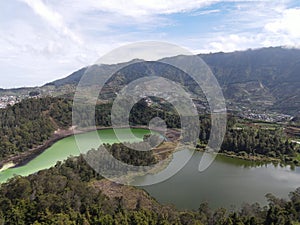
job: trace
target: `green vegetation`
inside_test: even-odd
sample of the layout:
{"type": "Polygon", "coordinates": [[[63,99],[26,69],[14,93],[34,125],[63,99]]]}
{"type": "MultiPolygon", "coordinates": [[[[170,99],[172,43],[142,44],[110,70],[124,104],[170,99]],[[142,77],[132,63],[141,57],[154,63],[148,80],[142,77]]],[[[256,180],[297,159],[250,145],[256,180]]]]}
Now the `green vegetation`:
{"type": "MultiPolygon", "coordinates": [[[[55,130],[59,129],[66,129],[70,127],[72,123],[72,101],[67,98],[57,98],[45,97],[47,98],[30,99],[26,99],[19,103],[0,110],[0,160],[6,157],[17,154],[20,152],[25,152],[42,144],[52,136],[55,130]]],[[[178,127],[180,122],[179,117],[163,111],[159,108],[151,110],[151,107],[144,108],[140,106],[141,103],[133,107],[130,119],[132,125],[147,125],[150,119],[155,116],[161,116],[162,118],[166,118],[169,127],[178,127]]],[[[96,105],[96,125],[108,127],[111,126],[110,112],[112,104],[96,105]]],[[[79,113],[78,121],[80,121],[80,125],[85,126],[89,124],[90,118],[85,118],[86,114],[84,113],[79,113]]],[[[82,112],[85,112],[86,108],[82,108],[82,112]]]]}
{"type": "MultiPolygon", "coordinates": [[[[127,143],[127,146],[133,147],[131,148],[127,147],[124,145],[120,143],[116,143],[111,145],[107,144],[104,145],[107,150],[117,159],[127,164],[138,166],[148,166],[157,163],[157,161],[153,154],[153,150],[145,151],[138,151],[133,149],[137,149],[138,144],[141,149],[146,149],[146,146],[143,148],[142,144],[143,145],[147,144],[143,142],[139,142],[141,143],[127,143]]],[[[89,154],[87,155],[92,154],[93,150],[87,153],[89,154]]],[[[111,167],[112,165],[108,166],[111,167]]]]}
{"type": "Polygon", "coordinates": [[[75,158],[69,158],[63,163],[58,162],[56,166],[51,168],[26,177],[17,177],[13,178],[8,182],[1,185],[0,190],[0,224],[10,224],[14,225],[23,224],[60,224],[64,225],[73,224],[131,224],[181,224],[226,225],[232,224],[247,225],[288,225],[296,224],[300,219],[300,188],[290,194],[289,200],[279,199],[270,194],[266,196],[269,203],[267,207],[262,207],[257,204],[250,205],[246,204],[239,210],[235,211],[223,209],[223,208],[212,210],[207,203],[199,203],[199,211],[179,211],[169,206],[164,206],[160,205],[143,191],[135,188],[113,184],[106,186],[109,182],[107,181],[103,182],[103,178],[95,173],[86,163],[82,155],[75,158]],[[122,195],[114,196],[114,191],[123,193],[122,195]]]}
{"type": "MultiPolygon", "coordinates": [[[[267,196],[269,203],[268,207],[262,207],[257,204],[251,205],[246,205],[239,211],[234,212],[223,209],[211,210],[206,203],[199,204],[199,211],[179,211],[171,207],[161,206],[153,200],[149,201],[142,198],[138,200],[133,207],[129,207],[125,200],[120,197],[111,198],[104,194],[96,184],[103,178],[96,174],[85,162],[82,156],[75,158],[70,158],[64,163],[59,163],[51,169],[42,171],[28,177],[15,177],[7,183],[1,185],[0,192],[0,223],[7,224],[209,224],[249,224],[253,225],[258,224],[270,225],[274,224],[296,224],[300,219],[300,188],[290,194],[290,200],[278,199],[271,195],[267,196]]],[[[56,128],[68,128],[71,124],[71,101],[66,99],[48,97],[39,99],[28,99],[0,111],[1,119],[1,158],[40,145],[50,137],[56,128]]],[[[227,133],[221,151],[230,151],[241,155],[262,155],[279,158],[286,162],[298,162],[299,154],[296,144],[291,143],[280,127],[274,126],[270,129],[262,129],[262,124],[253,126],[233,117],[229,117],[227,133]]],[[[154,117],[159,116],[165,120],[168,127],[180,128],[180,118],[168,105],[160,104],[150,107],[142,101],[135,105],[131,112],[130,121],[131,125],[147,125],[148,121],[154,117]]],[[[119,144],[114,144],[106,146],[116,158],[133,165],[147,165],[157,163],[151,151],[145,155],[119,144]]],[[[110,104],[96,106],[96,124],[102,126],[110,126],[110,104]]],[[[200,117],[200,144],[206,144],[210,131],[210,117],[205,114],[200,117]]],[[[138,190],[128,191],[128,199],[132,198],[131,194],[138,190]]],[[[88,155],[97,152],[93,149],[88,155]]]]}
{"type": "Polygon", "coordinates": [[[300,116],[297,116],[293,118],[290,123],[292,123],[290,124],[298,127],[300,127],[300,116]]]}
{"type": "MultiPolygon", "coordinates": [[[[249,127],[241,130],[237,130],[233,129],[227,131],[224,141],[222,145],[222,151],[229,151],[240,154],[242,153],[247,154],[253,156],[261,155],[273,158],[280,158],[285,162],[289,162],[293,160],[293,158],[297,156],[298,149],[297,144],[289,141],[284,135],[280,129],[271,130],[251,128],[249,127]]],[[[299,163],[296,160],[295,163],[299,163]]]]}
{"type": "MultiPolygon", "coordinates": [[[[290,49],[278,47],[265,48],[245,51],[239,51],[228,53],[201,54],[200,57],[208,64],[223,90],[224,96],[229,103],[228,108],[245,110],[250,109],[257,111],[270,113],[274,111],[295,115],[299,113],[300,99],[299,78],[299,67],[300,53],[299,49],[290,49]]],[[[89,72],[89,78],[90,84],[95,84],[98,80],[97,75],[109,73],[114,67],[119,72],[109,80],[110,91],[106,96],[114,97],[114,92],[119,90],[124,86],[132,81],[145,76],[145,74],[154,74],[178,82],[201,100],[203,96],[191,78],[179,70],[158,62],[141,62],[128,66],[125,63],[112,65],[93,66],[93,72],[89,72]]],[[[70,85],[77,85],[87,68],[83,68],[62,79],[52,82],[47,85],[42,87],[42,89],[48,88],[53,86],[56,89],[62,89],[70,85]]],[[[172,57],[160,61],[165,62],[176,62],[177,57],[172,57]]]]}
{"type": "MultiPolygon", "coordinates": [[[[26,177],[16,177],[0,186],[0,224],[158,224],[257,225],[294,225],[300,222],[300,188],[290,194],[289,200],[279,199],[270,194],[266,196],[269,202],[268,207],[262,207],[258,204],[246,205],[237,211],[222,209],[213,210],[205,203],[199,203],[199,211],[180,211],[168,206],[161,206],[145,193],[139,194],[141,190],[113,185],[109,188],[124,188],[126,195],[112,197],[102,190],[103,178],[95,173],[84,161],[83,156],[67,159],[64,163],[58,162],[56,166],[26,177]]],[[[295,114],[299,112],[299,49],[268,48],[267,49],[251,50],[245,52],[221,53],[201,55],[204,61],[209,65],[223,89],[226,98],[233,108],[250,108],[264,111],[273,110],[284,113],[295,114]]],[[[47,97],[36,99],[27,99],[15,105],[0,110],[0,160],[41,145],[52,136],[57,129],[68,129],[71,125],[71,113],[72,101],[66,98],[54,98],[47,97]]],[[[247,158],[260,156],[279,159],[283,162],[296,164],[300,162],[299,145],[291,142],[288,135],[299,135],[300,116],[293,118],[285,132],[279,124],[246,122],[229,117],[228,127],[221,152],[228,152],[247,158]]],[[[104,93],[106,101],[114,98],[114,93],[130,82],[150,72],[182,84],[185,88],[198,98],[203,100],[203,94],[189,76],[176,69],[171,69],[162,63],[144,62],[126,67],[109,80],[110,91],[104,93]]],[[[180,118],[170,105],[162,103],[157,99],[152,99],[154,104],[150,105],[142,100],[131,109],[130,125],[147,125],[152,118],[158,116],[165,120],[168,128],[180,128],[180,118]]],[[[38,91],[34,89],[0,90],[1,93],[25,93],[32,97],[52,91],[57,93],[62,92],[71,96],[76,85],[87,68],[83,68],[65,79],[58,80],[43,87],[38,91]]],[[[156,159],[151,151],[142,154],[120,144],[106,145],[114,157],[133,165],[145,165],[154,164],[156,159]]],[[[96,126],[111,126],[110,117],[111,104],[96,105],[96,126]]],[[[206,115],[200,115],[200,123],[199,146],[206,146],[210,133],[210,118],[206,115]]],[[[90,124],[89,118],[85,118],[86,114],[78,114],[79,125],[86,126],[90,124]]],[[[95,67],[94,76],[98,75],[97,70],[110,72],[109,65],[95,67]]],[[[97,151],[91,150],[88,155],[94,156],[97,151]]],[[[177,59],[169,57],[170,61],[177,59]]]]}
{"type": "MultiPolygon", "coordinates": [[[[180,128],[181,124],[180,123],[180,118],[178,114],[173,109],[170,104],[159,104],[152,106],[148,106],[144,100],[137,102],[131,110],[129,120],[131,125],[147,125],[151,119],[155,117],[159,117],[163,119],[166,123],[169,128],[180,128]]],[[[111,126],[111,113],[112,103],[102,104],[96,106],[96,125],[101,126],[111,126]]],[[[81,118],[77,121],[84,121],[86,118],[81,118]]],[[[86,111],[86,108],[81,109],[86,111]]],[[[82,115],[84,113],[79,113],[82,115]]],[[[83,123],[85,122],[80,122],[83,123]]],[[[85,124],[80,124],[83,125],[85,124]]]]}
{"type": "MultiPolygon", "coordinates": [[[[256,160],[269,158],[270,159],[275,158],[280,160],[285,163],[289,163],[298,165],[300,162],[297,156],[300,150],[299,145],[291,141],[285,133],[282,127],[277,124],[267,123],[253,123],[236,118],[232,116],[228,116],[228,121],[226,133],[221,148],[221,152],[225,153],[234,154],[245,159],[254,159],[256,160]]],[[[209,137],[210,129],[210,121],[208,117],[202,117],[199,137],[200,141],[199,147],[205,146],[209,137]]]]}
{"type": "MultiPolygon", "coordinates": [[[[54,131],[59,128],[63,129],[71,126],[72,122],[72,101],[65,98],[53,98],[48,97],[44,98],[23,100],[22,102],[4,109],[0,110],[0,128],[0,159],[12,155],[23,152],[42,144],[53,135],[54,131]]],[[[228,126],[224,141],[222,146],[221,151],[231,153],[248,158],[259,156],[280,159],[284,163],[300,164],[297,155],[299,152],[299,148],[297,144],[290,141],[288,137],[283,131],[282,126],[272,123],[254,123],[248,120],[244,120],[229,116],[228,119],[228,126]]],[[[170,104],[162,102],[158,99],[152,99],[153,105],[148,105],[145,100],[141,100],[132,108],[129,120],[131,125],[147,125],[151,119],[158,116],[164,120],[169,128],[181,128],[180,117],[170,104]]],[[[103,126],[107,127],[111,126],[111,112],[112,103],[100,104],[96,106],[95,117],[97,126],[103,126]]],[[[209,137],[210,131],[210,117],[207,115],[199,115],[200,122],[199,147],[205,146],[209,137]]],[[[85,118],[87,108],[82,106],[82,112],[78,109],[76,120],[84,127],[90,123],[90,118],[85,118]]],[[[185,141],[188,141],[188,137],[183,137],[185,141]]],[[[186,136],[193,136],[193,133],[186,136]]]]}
{"type": "Polygon", "coordinates": [[[0,109],[0,160],[5,157],[19,152],[23,152],[42,144],[50,137],[57,128],[69,127],[71,119],[71,106],[70,101],[66,99],[45,97],[47,98],[31,99],[27,99],[13,106],[9,106],[5,109],[0,109]]]}

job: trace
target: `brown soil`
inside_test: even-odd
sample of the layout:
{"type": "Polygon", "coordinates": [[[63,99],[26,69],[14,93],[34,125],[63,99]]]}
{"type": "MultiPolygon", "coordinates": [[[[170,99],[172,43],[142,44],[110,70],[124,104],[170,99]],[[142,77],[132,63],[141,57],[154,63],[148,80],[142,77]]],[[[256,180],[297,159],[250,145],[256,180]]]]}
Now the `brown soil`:
{"type": "Polygon", "coordinates": [[[105,179],[99,181],[95,181],[91,183],[92,186],[99,190],[110,199],[115,201],[117,204],[121,204],[129,210],[135,210],[140,208],[147,209],[152,211],[161,213],[165,211],[168,212],[175,210],[173,207],[166,205],[161,205],[145,191],[132,186],[121,185],[105,179]]]}

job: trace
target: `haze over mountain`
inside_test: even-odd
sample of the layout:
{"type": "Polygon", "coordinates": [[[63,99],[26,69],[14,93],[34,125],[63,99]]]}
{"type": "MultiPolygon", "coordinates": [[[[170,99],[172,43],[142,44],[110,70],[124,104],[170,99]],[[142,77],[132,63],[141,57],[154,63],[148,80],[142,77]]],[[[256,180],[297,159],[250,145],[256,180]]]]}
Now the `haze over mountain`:
{"type": "MultiPolygon", "coordinates": [[[[229,109],[238,111],[248,109],[260,112],[270,112],[274,111],[291,115],[295,115],[299,113],[300,105],[300,50],[280,47],[272,47],[253,50],[239,51],[228,53],[223,52],[198,55],[208,64],[223,90],[224,95],[229,109]]],[[[189,76],[178,70],[168,68],[161,63],[154,63],[144,62],[140,60],[136,63],[126,67],[126,63],[110,65],[93,65],[93,71],[90,75],[91,84],[100,77],[96,74],[105,73],[113,68],[124,68],[107,82],[108,88],[106,92],[115,92],[121,89],[122,87],[136,79],[146,75],[155,74],[180,83],[188,89],[192,93],[199,96],[203,100],[202,94],[195,89],[195,84],[189,76]]],[[[76,86],[88,67],[84,67],[64,78],[48,83],[42,87],[38,88],[41,92],[62,93],[74,91],[76,86]]],[[[25,93],[33,89],[18,89],[14,92],[20,92],[25,93]]],[[[175,61],[176,57],[158,60],[162,62],[165,60],[175,61]]],[[[3,90],[0,92],[8,92],[3,90]]]]}
{"type": "MultiPolygon", "coordinates": [[[[261,48],[260,49],[243,51],[238,51],[230,53],[224,53],[200,54],[199,56],[206,62],[213,72],[222,88],[229,107],[233,109],[241,109],[241,107],[256,109],[260,111],[269,110],[291,114],[299,113],[300,103],[300,49],[291,49],[279,47],[261,48]]],[[[65,78],[46,84],[46,86],[52,86],[59,87],[67,85],[76,85],[79,81],[87,68],[82,68],[65,78]]],[[[141,73],[145,72],[145,68],[141,66],[138,67],[130,66],[132,68],[124,71],[126,79],[117,85],[124,85],[130,82],[134,77],[133,72],[135,75],[137,69],[141,73]]],[[[171,74],[165,74],[166,77],[175,77],[171,74]]],[[[110,65],[104,65],[102,69],[110,65]]],[[[171,58],[168,60],[173,60],[176,58],[171,58]]],[[[160,70],[156,67],[156,72],[160,70]]]]}

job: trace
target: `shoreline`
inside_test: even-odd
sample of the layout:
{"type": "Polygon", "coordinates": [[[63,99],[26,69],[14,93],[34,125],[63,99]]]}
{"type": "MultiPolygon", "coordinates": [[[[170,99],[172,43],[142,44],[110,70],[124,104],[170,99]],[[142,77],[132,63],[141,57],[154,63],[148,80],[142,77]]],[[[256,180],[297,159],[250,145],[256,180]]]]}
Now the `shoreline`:
{"type": "Polygon", "coordinates": [[[15,165],[13,162],[9,162],[5,164],[4,164],[0,170],[0,172],[5,171],[5,170],[16,166],[15,165]]]}
{"type": "MultiPolygon", "coordinates": [[[[251,156],[249,155],[245,156],[241,156],[234,153],[233,154],[226,152],[219,152],[220,155],[232,158],[235,158],[251,162],[264,163],[283,163],[279,158],[273,158],[266,156],[251,156]]],[[[290,164],[286,164],[286,163],[284,164],[288,165],[290,164]]]]}
{"type": "MultiPolygon", "coordinates": [[[[280,164],[286,166],[300,166],[300,165],[297,164],[292,162],[287,162],[283,161],[279,158],[277,158],[261,155],[254,155],[256,156],[250,155],[242,156],[230,151],[226,151],[224,152],[218,152],[217,155],[225,156],[226,157],[236,159],[244,160],[250,162],[265,164],[273,163],[274,164],[280,164]]],[[[205,152],[205,148],[196,148],[196,151],[203,152],[205,152]]]]}
{"type": "Polygon", "coordinates": [[[19,154],[10,156],[4,159],[0,162],[1,169],[0,170],[2,171],[5,164],[12,163],[15,165],[12,167],[18,167],[24,165],[28,162],[33,159],[40,154],[45,150],[50,147],[55,143],[60,140],[66,137],[74,135],[73,130],[69,129],[67,130],[56,130],[50,138],[42,144],[19,154]]]}
{"type": "MultiPolygon", "coordinates": [[[[109,129],[112,129],[112,127],[103,127],[97,126],[95,130],[95,128],[89,128],[78,130],[77,131],[75,127],[71,127],[67,129],[59,129],[55,131],[50,139],[49,139],[43,144],[19,154],[7,157],[0,162],[0,172],[10,168],[20,167],[26,164],[39,155],[48,148],[50,147],[58,141],[67,137],[88,132],[109,129]]],[[[278,158],[273,158],[266,156],[261,155],[254,156],[248,155],[244,156],[238,155],[229,151],[219,152],[217,154],[231,158],[235,158],[251,162],[266,163],[281,163],[285,165],[289,165],[298,166],[298,165],[294,163],[284,162],[278,158]]],[[[180,132],[176,129],[171,128],[167,130],[172,137],[170,139],[176,140],[180,132]]],[[[117,129],[135,128],[136,129],[150,129],[146,126],[133,126],[129,127],[127,126],[125,127],[118,127],[117,129]]],[[[205,151],[205,147],[199,147],[194,150],[203,152],[205,151]]],[[[155,131],[160,132],[160,129],[155,131]]]]}
{"type": "MultiPolygon", "coordinates": [[[[89,128],[78,130],[77,131],[75,127],[71,127],[67,129],[60,129],[56,130],[50,138],[42,144],[26,151],[21,153],[19,153],[16,155],[9,156],[1,161],[0,162],[0,172],[6,169],[8,169],[6,165],[10,165],[9,169],[10,168],[14,167],[13,168],[22,166],[26,164],[42,153],[58,141],[67,137],[88,132],[102,130],[108,129],[112,129],[114,127],[105,127],[97,126],[95,130],[95,128],[89,128]]],[[[116,129],[126,129],[130,128],[141,129],[149,129],[149,127],[145,126],[133,126],[129,127],[127,126],[125,127],[119,127],[116,129]]],[[[177,133],[175,132],[179,132],[174,129],[170,129],[170,132],[177,133]]],[[[161,131],[159,130],[153,130],[159,132],[161,131]]]]}

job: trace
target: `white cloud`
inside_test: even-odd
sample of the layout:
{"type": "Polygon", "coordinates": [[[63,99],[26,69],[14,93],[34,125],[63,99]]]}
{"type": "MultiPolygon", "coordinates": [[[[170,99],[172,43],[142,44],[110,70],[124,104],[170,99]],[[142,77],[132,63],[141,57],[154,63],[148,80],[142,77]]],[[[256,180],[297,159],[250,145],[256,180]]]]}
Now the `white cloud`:
{"type": "Polygon", "coordinates": [[[280,18],[278,18],[271,22],[266,24],[265,27],[266,30],[275,34],[279,34],[288,35],[292,38],[300,38],[300,31],[299,27],[300,15],[300,8],[293,8],[291,9],[287,9],[282,12],[280,16],[280,18]]]}
{"type": "Polygon", "coordinates": [[[115,13],[127,16],[134,17],[139,17],[152,15],[165,14],[184,12],[196,9],[216,2],[220,0],[209,1],[205,0],[196,0],[192,1],[180,0],[163,0],[165,1],[157,0],[103,0],[99,1],[95,0],[90,0],[82,1],[77,0],[73,1],[69,0],[65,0],[63,4],[73,8],[77,11],[84,11],[97,10],[107,12],[115,13]]]}
{"type": "Polygon", "coordinates": [[[236,4],[236,8],[231,10],[223,19],[219,26],[215,27],[215,32],[210,32],[205,39],[201,39],[197,44],[202,46],[202,48],[196,47],[202,52],[210,52],[221,51],[228,52],[238,50],[244,50],[250,48],[256,48],[274,46],[285,46],[300,47],[300,31],[298,23],[300,20],[300,8],[289,8],[289,4],[292,1],[284,1],[272,2],[262,1],[257,3],[249,2],[240,2],[236,4]]]}
{"type": "Polygon", "coordinates": [[[206,15],[216,13],[218,13],[222,11],[219,9],[213,9],[211,10],[204,10],[193,13],[193,16],[206,15]]]}
{"type": "Polygon", "coordinates": [[[228,36],[220,36],[216,38],[215,37],[215,41],[209,43],[209,47],[210,51],[218,51],[216,52],[222,51],[227,52],[236,50],[240,50],[245,49],[245,44],[249,48],[250,46],[253,42],[249,36],[248,38],[240,35],[234,34],[232,34],[228,36]]]}
{"type": "Polygon", "coordinates": [[[260,0],[254,2],[242,0],[215,0],[211,1],[203,0],[126,0],[50,0],[13,0],[9,1],[0,1],[0,71],[7,71],[5,76],[0,76],[0,86],[12,85],[10,76],[23,77],[18,80],[14,81],[16,86],[41,84],[66,75],[81,67],[95,62],[98,57],[120,45],[132,42],[148,40],[167,41],[186,47],[191,50],[199,49],[203,52],[230,51],[274,45],[295,45],[300,43],[300,29],[297,29],[297,23],[300,19],[300,8],[288,8],[288,0],[272,2],[260,0]],[[207,14],[211,14],[214,19],[219,20],[216,24],[210,25],[200,20],[207,14]],[[173,13],[181,13],[178,18],[173,17],[173,13]],[[218,4],[218,8],[213,6],[218,2],[231,4],[218,4]],[[198,17],[190,17],[197,13],[198,17]],[[197,21],[201,23],[198,27],[197,21]],[[184,18],[181,22],[179,18],[184,18]]]}
{"type": "Polygon", "coordinates": [[[28,5],[28,6],[32,8],[35,13],[45,20],[53,27],[64,35],[65,35],[69,37],[74,41],[78,43],[82,43],[81,39],[70,30],[65,24],[63,20],[62,16],[53,10],[48,6],[41,1],[43,0],[20,0],[24,2],[28,5]]]}

